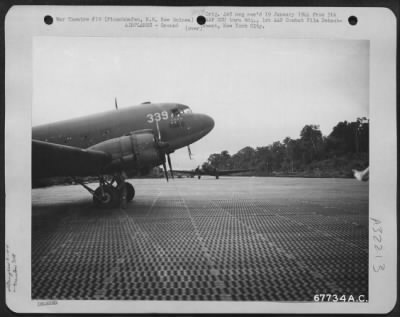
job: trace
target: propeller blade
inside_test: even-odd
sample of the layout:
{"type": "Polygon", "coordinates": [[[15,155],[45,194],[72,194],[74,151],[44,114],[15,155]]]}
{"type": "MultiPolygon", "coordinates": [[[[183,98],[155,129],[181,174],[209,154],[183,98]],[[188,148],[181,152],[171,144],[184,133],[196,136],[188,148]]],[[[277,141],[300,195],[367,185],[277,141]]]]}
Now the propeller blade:
{"type": "Polygon", "coordinates": [[[115,96],[115,107],[117,111],[118,109],[117,98],[115,96]]]}
{"type": "Polygon", "coordinates": [[[163,164],[164,174],[167,181],[168,183],[169,177],[168,179],[168,174],[166,166],[165,159],[164,162],[161,164],[163,164]]]}
{"type": "Polygon", "coordinates": [[[174,177],[171,161],[170,154],[167,154],[168,163],[171,175],[171,178],[174,179],[174,177]]]}
{"type": "Polygon", "coordinates": [[[161,133],[159,127],[158,121],[156,120],[155,120],[157,132],[158,137],[158,141],[161,141],[161,133]]]}
{"type": "Polygon", "coordinates": [[[192,154],[190,146],[188,144],[187,149],[188,147],[188,152],[190,160],[192,160],[192,154]]]}

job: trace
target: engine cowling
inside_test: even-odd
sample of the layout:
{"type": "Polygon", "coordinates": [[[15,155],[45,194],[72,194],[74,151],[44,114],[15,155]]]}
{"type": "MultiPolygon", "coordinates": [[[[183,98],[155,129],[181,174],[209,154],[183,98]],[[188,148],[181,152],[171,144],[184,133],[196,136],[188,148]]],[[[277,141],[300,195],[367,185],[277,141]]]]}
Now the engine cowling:
{"type": "Polygon", "coordinates": [[[154,134],[152,130],[142,130],[136,131],[128,135],[108,140],[97,144],[89,148],[89,149],[101,151],[111,154],[112,158],[112,161],[110,165],[106,167],[106,171],[111,171],[117,169],[122,169],[127,171],[138,170],[144,170],[162,164],[165,159],[161,149],[155,138],[154,134]]]}

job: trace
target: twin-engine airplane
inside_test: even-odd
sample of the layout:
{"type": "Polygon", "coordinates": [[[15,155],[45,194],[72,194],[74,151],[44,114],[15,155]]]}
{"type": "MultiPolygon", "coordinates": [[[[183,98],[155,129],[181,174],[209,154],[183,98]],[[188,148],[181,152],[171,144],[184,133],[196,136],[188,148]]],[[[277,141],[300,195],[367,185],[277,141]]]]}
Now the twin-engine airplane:
{"type": "Polygon", "coordinates": [[[174,172],[188,175],[191,177],[197,176],[199,180],[202,176],[206,175],[211,176],[215,176],[216,179],[219,179],[219,176],[225,176],[238,173],[242,173],[252,171],[251,169],[238,169],[224,170],[218,169],[212,166],[211,165],[208,169],[197,167],[196,169],[192,170],[175,170],[174,172]]]}
{"type": "Polygon", "coordinates": [[[32,181],[54,177],[72,177],[92,194],[94,203],[100,206],[109,207],[115,206],[121,201],[131,201],[135,194],[133,186],[125,181],[127,174],[131,175],[148,173],[152,168],[162,164],[167,180],[166,157],[173,176],[170,155],[178,149],[189,145],[200,139],[211,131],[215,125],[212,118],[204,114],[192,113],[191,109],[185,105],[172,103],[145,103],[138,106],[130,107],[34,127],[32,133],[32,181]],[[95,176],[99,178],[99,187],[94,191],[77,178],[95,176]],[[110,175],[112,180],[106,180],[110,175]]]}

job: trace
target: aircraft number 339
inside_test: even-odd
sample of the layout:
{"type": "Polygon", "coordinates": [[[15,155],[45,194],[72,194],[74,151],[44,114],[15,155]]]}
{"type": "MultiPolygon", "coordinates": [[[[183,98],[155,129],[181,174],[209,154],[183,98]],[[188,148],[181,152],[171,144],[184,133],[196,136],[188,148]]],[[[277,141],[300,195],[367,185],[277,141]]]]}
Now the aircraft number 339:
{"type": "Polygon", "coordinates": [[[157,112],[152,114],[148,114],[146,115],[148,124],[149,123],[151,123],[155,121],[167,120],[169,115],[167,111],[162,111],[161,113],[157,112]]]}

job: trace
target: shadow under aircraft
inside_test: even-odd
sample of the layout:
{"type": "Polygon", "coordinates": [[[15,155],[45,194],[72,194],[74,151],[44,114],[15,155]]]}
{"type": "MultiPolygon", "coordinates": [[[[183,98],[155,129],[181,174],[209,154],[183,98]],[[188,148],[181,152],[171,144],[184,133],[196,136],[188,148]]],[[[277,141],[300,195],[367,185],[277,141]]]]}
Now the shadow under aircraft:
{"type": "Polygon", "coordinates": [[[176,150],[187,146],[190,154],[190,145],[206,135],[214,128],[214,121],[209,115],[193,113],[188,106],[175,103],[151,103],[147,102],[137,106],[123,108],[115,110],[73,119],[32,127],[32,184],[38,183],[42,179],[48,179],[54,177],[71,177],[91,193],[95,204],[104,207],[113,207],[119,203],[133,200],[135,193],[134,187],[125,181],[126,175],[145,174],[155,167],[162,164],[166,178],[168,181],[167,162],[172,173],[172,167],[170,155],[176,150]],[[79,180],[83,177],[95,176],[99,182],[99,186],[95,191],[79,180]]]}
{"type": "Polygon", "coordinates": [[[253,170],[251,169],[236,169],[226,170],[218,169],[212,166],[210,166],[207,168],[200,168],[199,165],[196,169],[190,170],[174,170],[175,173],[185,174],[188,175],[193,178],[193,177],[197,176],[199,180],[202,176],[215,176],[216,179],[219,179],[219,176],[226,176],[239,173],[243,173],[248,172],[253,170]]]}

